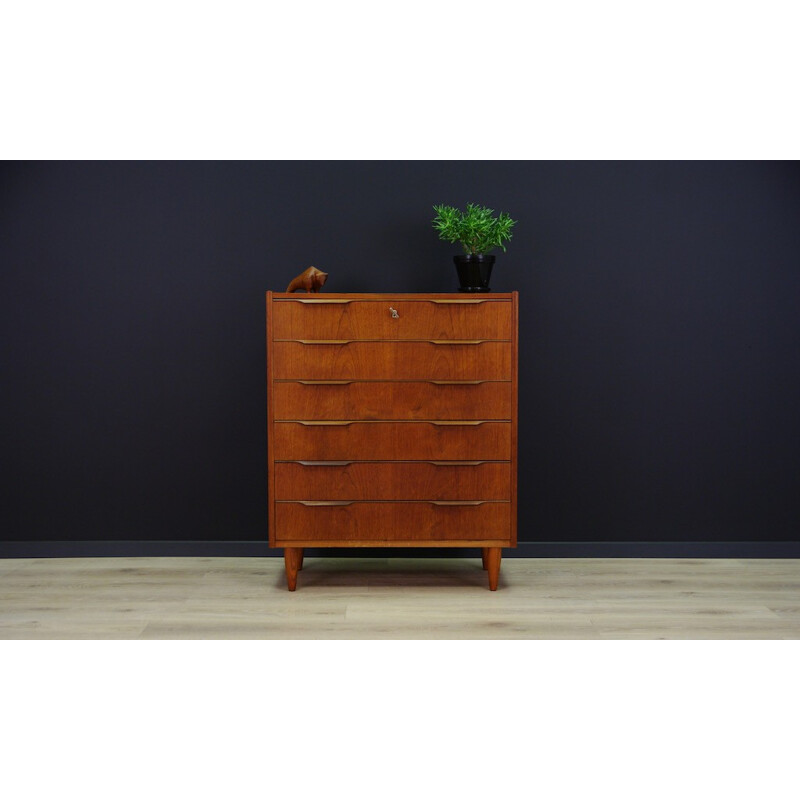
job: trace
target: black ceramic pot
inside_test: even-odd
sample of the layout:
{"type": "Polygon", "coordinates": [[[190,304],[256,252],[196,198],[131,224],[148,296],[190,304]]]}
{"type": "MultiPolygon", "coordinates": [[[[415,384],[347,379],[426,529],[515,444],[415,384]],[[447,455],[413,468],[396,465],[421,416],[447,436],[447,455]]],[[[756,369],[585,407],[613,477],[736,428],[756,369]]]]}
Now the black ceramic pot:
{"type": "Polygon", "coordinates": [[[489,282],[493,265],[495,261],[495,255],[471,255],[456,255],[454,258],[460,285],[459,291],[466,292],[490,292],[489,282]]]}

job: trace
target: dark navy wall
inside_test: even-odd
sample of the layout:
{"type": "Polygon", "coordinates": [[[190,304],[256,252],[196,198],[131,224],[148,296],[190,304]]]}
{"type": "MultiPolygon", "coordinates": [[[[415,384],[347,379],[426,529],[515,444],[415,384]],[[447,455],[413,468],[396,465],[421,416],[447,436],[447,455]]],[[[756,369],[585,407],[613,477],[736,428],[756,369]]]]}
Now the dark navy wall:
{"type": "Polygon", "coordinates": [[[0,539],[7,541],[134,540],[262,540],[266,537],[264,335],[264,290],[283,290],[291,278],[311,263],[329,272],[330,291],[450,291],[456,288],[451,245],[439,242],[430,226],[433,203],[480,202],[520,220],[506,254],[498,253],[493,288],[520,291],[520,540],[550,542],[800,540],[800,166],[796,163],[746,162],[417,162],[4,163],[0,169],[0,470],[0,539]]]}

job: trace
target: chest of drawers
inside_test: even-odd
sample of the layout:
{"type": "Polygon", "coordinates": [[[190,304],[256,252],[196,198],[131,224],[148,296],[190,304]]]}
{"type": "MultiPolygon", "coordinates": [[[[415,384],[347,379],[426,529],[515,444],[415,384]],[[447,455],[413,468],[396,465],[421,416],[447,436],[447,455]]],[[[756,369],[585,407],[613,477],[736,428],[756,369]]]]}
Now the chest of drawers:
{"type": "Polygon", "coordinates": [[[295,589],[305,547],[481,547],[490,590],[497,589],[502,547],[516,547],[517,476],[517,292],[476,297],[459,294],[289,294],[266,293],[269,546],[284,549],[288,589],[295,589]]]}

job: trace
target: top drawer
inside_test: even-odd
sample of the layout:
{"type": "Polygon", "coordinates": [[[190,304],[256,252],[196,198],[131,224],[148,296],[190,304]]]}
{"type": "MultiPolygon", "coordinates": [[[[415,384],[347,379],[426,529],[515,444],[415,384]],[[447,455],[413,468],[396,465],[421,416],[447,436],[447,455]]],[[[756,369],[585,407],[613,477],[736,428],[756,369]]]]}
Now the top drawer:
{"type": "Polygon", "coordinates": [[[510,340],[512,335],[512,302],[507,299],[461,298],[408,300],[404,299],[367,300],[330,298],[314,299],[300,296],[296,299],[274,299],[272,305],[273,338],[277,340],[286,339],[381,339],[481,339],[510,340]]]}

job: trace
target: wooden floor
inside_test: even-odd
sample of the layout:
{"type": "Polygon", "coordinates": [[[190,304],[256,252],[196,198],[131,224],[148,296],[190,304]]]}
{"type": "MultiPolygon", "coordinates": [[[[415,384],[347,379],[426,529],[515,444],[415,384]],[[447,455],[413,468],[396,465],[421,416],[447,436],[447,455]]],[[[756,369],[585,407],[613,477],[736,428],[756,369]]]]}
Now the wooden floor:
{"type": "Polygon", "coordinates": [[[489,592],[480,559],[306,558],[295,593],[286,592],[282,558],[79,558],[0,560],[0,639],[230,639],[800,639],[800,560],[664,559],[507,559],[503,561],[498,592],[489,592]]]}

